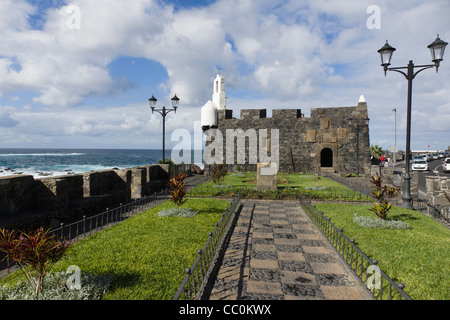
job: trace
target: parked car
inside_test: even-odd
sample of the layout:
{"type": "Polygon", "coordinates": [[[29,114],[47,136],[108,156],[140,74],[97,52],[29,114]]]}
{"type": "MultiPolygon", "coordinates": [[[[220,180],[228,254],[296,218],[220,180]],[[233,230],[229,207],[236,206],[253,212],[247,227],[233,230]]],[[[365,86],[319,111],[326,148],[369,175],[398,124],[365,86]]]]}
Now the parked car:
{"type": "Polygon", "coordinates": [[[439,155],[437,153],[432,155],[432,159],[435,160],[439,159],[439,155]]]}
{"type": "Polygon", "coordinates": [[[413,161],[412,166],[412,170],[415,171],[428,171],[428,165],[427,161],[422,159],[421,160],[417,160],[417,159],[413,161]]]}
{"type": "Polygon", "coordinates": [[[446,158],[444,161],[443,166],[443,171],[446,172],[450,172],[450,158],[446,158]]]}

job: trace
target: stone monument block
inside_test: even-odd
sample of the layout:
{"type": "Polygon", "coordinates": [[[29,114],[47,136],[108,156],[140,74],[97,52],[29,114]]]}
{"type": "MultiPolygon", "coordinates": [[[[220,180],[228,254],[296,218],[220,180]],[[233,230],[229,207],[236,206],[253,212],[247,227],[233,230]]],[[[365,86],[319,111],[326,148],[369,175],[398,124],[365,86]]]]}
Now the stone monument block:
{"type": "Polygon", "coordinates": [[[273,189],[277,189],[277,168],[276,164],[272,163],[258,163],[257,166],[257,190],[263,191],[266,190],[273,189]]]}

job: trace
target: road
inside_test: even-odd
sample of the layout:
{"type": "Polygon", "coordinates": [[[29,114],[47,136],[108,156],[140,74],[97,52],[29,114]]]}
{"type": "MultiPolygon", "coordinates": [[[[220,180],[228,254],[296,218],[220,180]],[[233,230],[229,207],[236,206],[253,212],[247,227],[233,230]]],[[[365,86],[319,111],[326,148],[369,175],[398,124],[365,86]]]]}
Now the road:
{"type": "MultiPolygon", "coordinates": [[[[426,199],[426,176],[435,176],[450,177],[450,173],[444,173],[443,170],[442,165],[444,162],[445,158],[440,158],[442,159],[434,160],[428,162],[428,166],[429,170],[427,172],[423,172],[419,171],[419,198],[426,199]]],[[[398,186],[401,180],[400,175],[404,166],[403,164],[396,167],[401,170],[396,170],[396,176],[394,180],[398,186]]]]}

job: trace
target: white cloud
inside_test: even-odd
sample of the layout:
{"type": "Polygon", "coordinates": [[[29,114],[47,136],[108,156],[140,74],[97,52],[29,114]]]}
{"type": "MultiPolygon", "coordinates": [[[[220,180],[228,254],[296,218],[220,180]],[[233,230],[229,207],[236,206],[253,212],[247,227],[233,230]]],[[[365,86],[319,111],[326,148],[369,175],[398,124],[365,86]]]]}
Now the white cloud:
{"type": "MultiPolygon", "coordinates": [[[[155,141],[154,147],[159,147],[161,124],[160,115],[150,115],[147,105],[138,112],[129,104],[116,109],[108,105],[88,105],[85,99],[91,97],[108,97],[129,88],[129,83],[113,77],[108,70],[109,63],[121,56],[140,57],[157,61],[167,70],[168,80],[161,83],[159,89],[166,93],[169,100],[175,92],[181,99],[180,112],[168,117],[168,131],[183,126],[191,130],[192,122],[200,119],[199,108],[211,98],[213,77],[220,66],[227,82],[228,106],[233,109],[242,107],[298,107],[307,114],[310,107],[355,105],[361,93],[366,96],[371,120],[371,141],[375,144],[389,143],[392,139],[393,108],[398,107],[399,131],[405,125],[406,79],[392,72],[384,77],[377,51],[387,39],[398,50],[394,53],[393,64],[403,66],[412,58],[418,64],[431,63],[427,46],[440,33],[442,39],[450,41],[450,28],[446,15],[450,8],[447,0],[396,2],[381,0],[376,3],[381,9],[381,30],[370,30],[366,27],[368,1],[291,0],[219,0],[208,6],[175,10],[159,1],[145,0],[79,0],[73,3],[80,8],[80,29],[67,28],[67,21],[71,16],[67,6],[60,5],[46,9],[41,29],[32,29],[29,16],[44,8],[34,7],[24,0],[3,0],[0,9],[0,91],[0,106],[12,104],[10,95],[19,96],[23,89],[34,96],[28,101],[24,98],[15,101],[13,109],[0,114],[4,123],[17,125],[3,128],[3,146],[12,141],[55,141],[59,139],[90,137],[96,145],[126,145],[127,137],[138,138],[149,144],[155,141]],[[250,92],[256,101],[241,100],[240,92],[250,92]],[[11,140],[16,127],[23,131],[11,140]]],[[[413,107],[413,129],[424,134],[416,134],[412,146],[421,145],[437,132],[448,130],[446,115],[450,113],[450,106],[447,102],[450,71],[447,58],[443,61],[438,75],[431,71],[425,71],[414,80],[413,107]]],[[[401,145],[402,132],[397,137],[401,145]]]]}

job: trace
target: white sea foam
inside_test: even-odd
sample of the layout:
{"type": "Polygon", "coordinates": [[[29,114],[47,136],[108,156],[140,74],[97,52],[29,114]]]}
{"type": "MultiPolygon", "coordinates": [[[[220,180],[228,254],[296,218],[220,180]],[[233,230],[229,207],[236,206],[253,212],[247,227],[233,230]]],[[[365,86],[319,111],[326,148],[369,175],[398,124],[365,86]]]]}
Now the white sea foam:
{"type": "MultiPolygon", "coordinates": [[[[46,170],[34,168],[33,167],[27,168],[18,168],[12,169],[0,167],[0,177],[11,176],[26,175],[30,175],[37,179],[49,177],[54,177],[85,173],[93,171],[110,170],[114,168],[98,165],[72,165],[74,166],[66,165],[62,166],[54,166],[52,170],[46,170]]],[[[123,169],[118,167],[113,167],[116,168],[123,169]]]]}
{"type": "Polygon", "coordinates": [[[10,153],[6,154],[0,154],[0,157],[8,157],[35,156],[73,156],[86,155],[83,153],[10,153]]]}

